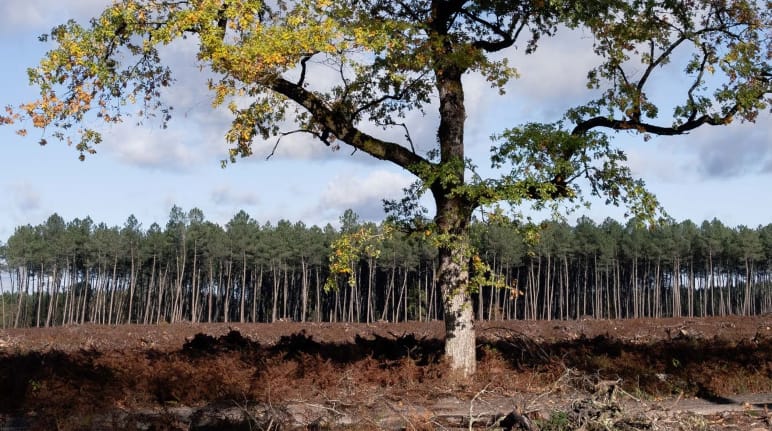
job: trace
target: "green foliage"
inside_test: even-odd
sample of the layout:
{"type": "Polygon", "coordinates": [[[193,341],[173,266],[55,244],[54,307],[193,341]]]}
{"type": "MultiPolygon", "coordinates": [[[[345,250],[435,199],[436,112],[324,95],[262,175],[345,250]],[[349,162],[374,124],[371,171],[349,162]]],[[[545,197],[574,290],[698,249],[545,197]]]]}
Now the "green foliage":
{"type": "Polygon", "coordinates": [[[420,199],[426,191],[422,181],[416,181],[409,186],[403,189],[403,197],[399,200],[383,200],[383,204],[384,210],[387,215],[387,221],[398,229],[407,232],[425,232],[430,222],[428,218],[428,209],[421,204],[420,199]]]}
{"type": "Polygon", "coordinates": [[[469,285],[468,290],[473,293],[476,293],[485,286],[489,286],[495,288],[508,288],[504,277],[495,273],[489,264],[482,260],[482,258],[477,254],[473,254],[471,257],[469,285]]]}
{"type": "Polygon", "coordinates": [[[569,416],[565,412],[559,411],[555,411],[551,413],[549,418],[544,420],[538,421],[539,429],[543,431],[569,431],[573,429],[569,416]]]}
{"type": "MultiPolygon", "coordinates": [[[[360,259],[377,259],[381,256],[383,242],[390,239],[393,233],[393,228],[387,224],[383,224],[378,230],[372,223],[361,226],[345,225],[339,237],[332,242],[329,263],[329,269],[330,275],[324,285],[325,291],[337,289],[337,276],[346,276],[347,284],[352,288],[356,286],[356,275],[355,270],[360,259]]],[[[346,214],[354,214],[348,210],[346,214]]]]}
{"type": "Polygon", "coordinates": [[[736,117],[752,122],[769,104],[770,75],[768,34],[771,17],[769,7],[758,1],[738,1],[720,3],[702,0],[688,3],[639,1],[627,2],[594,2],[574,6],[569,11],[568,24],[575,27],[587,27],[595,37],[594,50],[604,61],[588,73],[588,87],[602,90],[601,97],[570,112],[569,117],[580,125],[590,117],[618,118],[613,128],[632,130],[656,134],[678,134],[703,124],[729,123],[736,117]],[[659,117],[659,108],[649,97],[652,76],[675,60],[679,55],[689,56],[682,75],[692,81],[680,104],[674,108],[672,124],[658,127],[646,122],[659,117]]]}

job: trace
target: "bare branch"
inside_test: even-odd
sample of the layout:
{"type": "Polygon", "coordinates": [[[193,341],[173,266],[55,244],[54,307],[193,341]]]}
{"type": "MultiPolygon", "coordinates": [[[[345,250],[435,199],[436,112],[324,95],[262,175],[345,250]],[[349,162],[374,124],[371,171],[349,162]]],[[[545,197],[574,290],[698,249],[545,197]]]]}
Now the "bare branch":
{"type": "Polygon", "coordinates": [[[461,11],[464,16],[477,23],[487,28],[499,36],[503,39],[511,38],[511,31],[512,27],[507,31],[503,30],[501,26],[483,19],[477,15],[471,13],[465,9],[461,11]]]}
{"type": "Polygon", "coordinates": [[[318,137],[318,135],[312,131],[307,129],[298,129],[291,131],[282,133],[276,141],[270,153],[266,156],[266,160],[270,159],[274,156],[277,149],[279,145],[281,140],[286,136],[298,133],[308,133],[318,137]]]}
{"type": "Polygon", "coordinates": [[[693,93],[697,88],[700,84],[705,71],[709,55],[708,51],[704,44],[700,47],[702,47],[703,54],[703,58],[700,65],[699,71],[692,85],[689,89],[687,93],[688,98],[692,108],[688,121],[693,121],[696,117],[698,111],[696,105],[694,98],[693,93]]]}
{"type": "Polygon", "coordinates": [[[496,52],[511,47],[518,40],[521,33],[528,23],[531,12],[527,11],[522,13],[512,13],[510,25],[505,30],[502,25],[492,23],[463,9],[464,16],[472,21],[485,27],[501,38],[499,41],[483,40],[476,40],[471,44],[476,48],[489,52],[496,52]]]}
{"type": "Polygon", "coordinates": [[[411,150],[414,154],[416,153],[412,138],[411,138],[409,130],[406,124],[403,122],[404,123],[395,124],[403,127],[405,131],[405,137],[410,145],[411,149],[411,150]]]}
{"type": "Polygon", "coordinates": [[[396,101],[403,100],[410,90],[414,88],[422,82],[428,72],[424,72],[415,79],[401,91],[395,94],[387,94],[364,104],[355,110],[351,116],[352,120],[356,120],[360,114],[367,110],[375,107],[388,100],[394,100],[396,101]]]}
{"type": "Polygon", "coordinates": [[[301,73],[299,79],[297,83],[298,86],[303,86],[305,81],[305,78],[307,70],[307,63],[315,54],[314,52],[303,57],[300,62],[301,68],[301,73]]]}

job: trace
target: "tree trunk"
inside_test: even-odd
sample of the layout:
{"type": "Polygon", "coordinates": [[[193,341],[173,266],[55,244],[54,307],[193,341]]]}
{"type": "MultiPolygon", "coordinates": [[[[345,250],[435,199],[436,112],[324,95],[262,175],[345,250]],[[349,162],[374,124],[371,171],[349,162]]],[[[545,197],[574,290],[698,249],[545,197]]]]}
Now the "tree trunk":
{"type": "MultiPolygon", "coordinates": [[[[45,327],[51,326],[53,316],[55,312],[55,304],[57,300],[58,282],[58,267],[54,263],[52,275],[48,280],[49,288],[49,300],[46,320],[45,327]]],[[[4,293],[0,285],[0,300],[2,300],[4,305],[4,293]]],[[[2,278],[2,273],[0,273],[0,278],[2,278]]]]}
{"type": "MultiPolygon", "coordinates": [[[[4,292],[5,292],[2,282],[2,272],[0,272],[0,300],[2,303],[2,329],[5,330],[6,328],[6,321],[5,300],[5,296],[4,292]]],[[[10,297],[13,297],[12,291],[13,293],[13,286],[11,286],[11,293],[10,297]]],[[[9,268],[8,275],[9,273],[9,278],[12,276],[9,268]]]]}
{"type": "Polygon", "coordinates": [[[319,266],[316,266],[315,275],[315,306],[316,304],[315,313],[315,322],[322,322],[321,296],[320,270],[319,266]]]}
{"type": "Polygon", "coordinates": [[[247,294],[246,293],[246,277],[247,273],[246,256],[246,252],[242,250],[242,273],[240,291],[239,317],[239,323],[245,323],[245,302],[247,294]]]}
{"type": "Polygon", "coordinates": [[[194,242],[193,259],[191,275],[192,278],[191,283],[191,289],[190,320],[193,324],[198,322],[197,314],[198,303],[199,301],[198,296],[199,282],[198,284],[199,276],[199,271],[197,267],[198,262],[197,257],[197,249],[198,251],[197,242],[197,238],[194,242]]]}
{"type": "MultiPolygon", "coordinates": [[[[440,121],[437,131],[440,158],[438,176],[429,186],[436,204],[435,222],[442,239],[439,248],[439,283],[443,298],[446,333],[446,356],[452,369],[463,377],[471,376],[476,370],[475,347],[475,334],[473,322],[473,307],[469,291],[469,273],[468,269],[469,255],[468,229],[472,213],[477,203],[467,196],[463,189],[465,181],[464,129],[466,118],[462,77],[466,71],[464,66],[452,62],[437,61],[434,71],[436,88],[438,95],[440,121]]],[[[433,18],[430,31],[430,45],[435,50],[432,54],[437,60],[459,55],[447,34],[447,24],[451,19],[443,8],[432,7],[433,18]]]]}
{"type": "Polygon", "coordinates": [[[44,270],[44,266],[42,263],[40,266],[40,273],[37,277],[37,283],[36,283],[38,291],[37,292],[37,306],[36,327],[40,328],[41,324],[41,310],[43,298],[43,288],[44,270]]]}
{"type": "Polygon", "coordinates": [[[28,289],[27,267],[21,267],[17,269],[17,288],[18,294],[17,309],[14,321],[14,328],[18,328],[20,324],[21,320],[23,301],[26,295],[22,291],[22,286],[24,286],[25,290],[28,289]],[[22,277],[22,273],[25,275],[22,277]]]}
{"type": "Polygon", "coordinates": [[[230,320],[230,308],[230,300],[232,285],[232,275],[233,263],[232,259],[229,259],[227,269],[227,278],[225,286],[224,301],[224,305],[223,318],[225,323],[228,323],[230,320]]]}
{"type": "MultiPolygon", "coordinates": [[[[263,268],[264,267],[260,266],[258,278],[257,283],[253,282],[253,288],[252,311],[252,322],[255,323],[258,321],[257,310],[258,301],[259,297],[259,293],[262,286],[263,276],[263,268]]],[[[253,272],[257,272],[257,268],[255,267],[253,272]]]]}
{"type": "Polygon", "coordinates": [[[452,370],[460,376],[466,378],[475,373],[476,369],[475,335],[473,305],[469,290],[469,273],[468,269],[469,251],[467,228],[470,216],[459,200],[438,198],[437,224],[441,234],[450,234],[454,239],[439,246],[439,283],[443,297],[445,330],[446,328],[445,354],[452,370]]]}
{"type": "Polygon", "coordinates": [[[465,377],[471,376],[476,371],[475,338],[472,303],[468,288],[468,273],[464,259],[464,250],[451,250],[444,247],[440,252],[440,284],[443,290],[444,304],[444,317],[446,333],[445,352],[452,370],[465,377]]]}
{"type": "Polygon", "coordinates": [[[543,311],[543,319],[549,321],[550,321],[552,317],[551,315],[553,295],[554,290],[552,272],[552,265],[551,254],[547,253],[546,259],[545,290],[544,294],[543,311]]]}
{"type": "Polygon", "coordinates": [[[134,306],[134,296],[136,284],[136,280],[139,270],[135,271],[135,257],[134,248],[132,248],[131,251],[130,279],[129,298],[128,313],[127,320],[127,324],[132,324],[132,313],[134,306]]]}
{"type": "Polygon", "coordinates": [[[272,261],[272,287],[273,287],[272,294],[272,305],[271,322],[277,321],[278,317],[278,301],[279,291],[280,277],[279,279],[280,271],[278,265],[272,261]]]}
{"type": "Polygon", "coordinates": [[[156,263],[157,257],[154,253],[151,269],[151,275],[147,291],[143,322],[143,323],[147,325],[152,321],[150,316],[152,299],[151,296],[153,287],[155,283],[156,273],[156,263]]]}
{"type": "Polygon", "coordinates": [[[305,322],[306,320],[308,304],[308,287],[309,283],[308,278],[308,266],[305,257],[302,257],[301,260],[301,304],[300,321],[305,322]]]}
{"type": "Polygon", "coordinates": [[[430,295],[428,315],[429,320],[437,320],[437,312],[436,299],[437,283],[437,279],[436,262],[432,262],[431,275],[431,284],[427,283],[427,286],[430,286],[430,290],[431,296],[430,295]]]}
{"type": "Polygon", "coordinates": [[[660,296],[660,260],[658,257],[654,272],[654,277],[652,289],[652,293],[653,297],[652,302],[652,317],[656,318],[661,317],[660,296]]]}
{"type": "MultiPolygon", "coordinates": [[[[374,258],[370,257],[368,260],[368,282],[367,303],[365,309],[366,319],[366,323],[370,323],[375,321],[375,312],[373,309],[373,296],[375,277],[376,264],[374,258]]],[[[303,291],[305,292],[305,288],[303,291]]]]}
{"type": "Polygon", "coordinates": [[[186,270],[186,257],[185,236],[183,232],[181,252],[179,250],[176,257],[177,269],[177,277],[175,283],[175,293],[173,305],[170,315],[171,315],[171,323],[182,320],[183,312],[183,300],[182,295],[184,274],[186,270]]]}
{"type": "Polygon", "coordinates": [[[680,257],[674,257],[674,264],[673,273],[671,278],[672,296],[672,317],[681,317],[682,313],[681,300],[681,296],[680,257]]]}
{"type": "Polygon", "coordinates": [[[688,317],[694,317],[694,309],[695,279],[693,265],[693,261],[690,257],[689,266],[689,275],[688,296],[687,294],[688,300],[688,317]]]}
{"type": "Polygon", "coordinates": [[[409,319],[408,311],[409,293],[409,289],[407,288],[407,284],[409,273],[406,268],[404,272],[402,287],[404,294],[405,299],[404,304],[404,309],[405,321],[406,323],[409,319]]]}
{"type": "Polygon", "coordinates": [[[113,311],[115,299],[115,295],[117,288],[117,268],[118,258],[117,253],[114,258],[113,267],[113,273],[112,278],[110,284],[110,291],[109,308],[107,314],[107,324],[111,325],[113,321],[113,311]]]}
{"type": "MultiPolygon", "coordinates": [[[[388,318],[388,313],[390,308],[389,303],[394,286],[394,281],[396,269],[396,262],[392,262],[392,266],[390,274],[387,275],[387,282],[385,288],[386,289],[384,301],[384,306],[381,315],[380,320],[386,321],[388,318]]],[[[394,317],[392,312],[392,321],[395,321],[394,317]]]]}
{"type": "Polygon", "coordinates": [[[749,316],[753,314],[752,311],[751,299],[752,293],[752,281],[751,274],[752,272],[751,267],[750,258],[746,257],[744,260],[746,274],[745,279],[744,291],[743,306],[742,315],[749,316]]]}
{"type": "Polygon", "coordinates": [[[163,310],[162,306],[163,304],[164,290],[166,282],[168,271],[168,261],[167,265],[159,275],[158,286],[157,300],[156,321],[155,323],[158,324],[161,322],[161,318],[163,310]]]}
{"type": "Polygon", "coordinates": [[[78,304],[80,312],[78,313],[79,321],[81,325],[85,323],[86,319],[87,308],[89,303],[90,287],[94,285],[91,282],[90,275],[93,271],[93,268],[87,263],[85,267],[83,278],[83,287],[82,304],[78,304]]]}

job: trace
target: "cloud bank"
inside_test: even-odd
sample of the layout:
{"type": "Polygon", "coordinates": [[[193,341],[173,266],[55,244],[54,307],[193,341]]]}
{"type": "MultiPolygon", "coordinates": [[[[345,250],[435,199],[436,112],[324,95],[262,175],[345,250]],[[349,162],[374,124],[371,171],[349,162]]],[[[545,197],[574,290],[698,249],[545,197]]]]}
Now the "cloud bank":
{"type": "Polygon", "coordinates": [[[20,30],[44,32],[50,30],[51,22],[63,23],[69,19],[73,19],[82,23],[93,17],[112,2],[108,0],[70,0],[66,1],[36,0],[3,0],[0,4],[0,34],[10,34],[20,30]]]}
{"type": "Polygon", "coordinates": [[[347,209],[353,209],[363,220],[380,220],[384,218],[382,200],[400,197],[403,189],[413,182],[412,178],[408,175],[392,171],[382,170],[377,170],[363,175],[359,172],[339,173],[326,186],[316,207],[312,209],[312,213],[319,214],[325,214],[329,216],[337,216],[341,214],[347,209]]]}
{"type": "Polygon", "coordinates": [[[767,174],[772,173],[772,115],[767,114],[760,117],[755,124],[737,124],[720,133],[713,128],[705,128],[695,135],[692,141],[696,154],[696,166],[698,171],[703,177],[712,178],[727,178],[759,173],[767,174]]]}

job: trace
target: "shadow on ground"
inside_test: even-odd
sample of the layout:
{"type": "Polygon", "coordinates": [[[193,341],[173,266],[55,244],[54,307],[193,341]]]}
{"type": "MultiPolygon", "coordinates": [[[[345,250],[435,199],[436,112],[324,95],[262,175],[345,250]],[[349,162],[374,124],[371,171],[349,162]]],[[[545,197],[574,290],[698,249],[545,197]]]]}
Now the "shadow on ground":
{"type": "Polygon", "coordinates": [[[281,337],[273,344],[262,344],[234,329],[220,337],[197,332],[176,349],[83,349],[67,352],[54,350],[0,352],[0,416],[32,415],[40,429],[82,429],[94,415],[113,409],[135,410],[221,403],[232,406],[241,403],[279,404],[288,400],[359,405],[365,408],[377,398],[415,404],[449,395],[471,398],[482,390],[495,390],[500,394],[533,393],[549,390],[570,371],[572,379],[561,382],[581,391],[593,391],[600,380],[614,380],[623,390],[640,397],[697,396],[715,403],[731,402],[731,394],[768,391],[772,386],[772,338],[739,339],[682,337],[638,343],[603,335],[590,338],[581,336],[568,340],[544,341],[514,332],[478,339],[478,372],[471,381],[456,381],[449,374],[442,360],[443,341],[437,337],[403,333],[356,335],[348,342],[322,342],[302,330],[281,337]]]}

